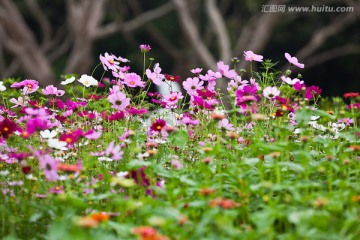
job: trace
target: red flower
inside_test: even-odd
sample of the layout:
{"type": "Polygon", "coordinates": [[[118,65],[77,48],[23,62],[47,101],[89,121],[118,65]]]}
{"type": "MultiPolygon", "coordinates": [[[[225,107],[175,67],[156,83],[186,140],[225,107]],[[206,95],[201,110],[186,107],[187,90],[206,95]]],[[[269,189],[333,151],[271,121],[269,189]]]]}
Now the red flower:
{"type": "Polygon", "coordinates": [[[180,82],[181,81],[180,76],[176,76],[165,74],[165,76],[166,80],[174,82],[180,82]]]}
{"type": "Polygon", "coordinates": [[[166,125],[166,121],[162,119],[157,119],[150,127],[150,129],[154,131],[161,132],[162,130],[166,125]]]}
{"type": "Polygon", "coordinates": [[[358,96],[359,96],[359,92],[347,92],[349,93],[345,93],[344,96],[346,98],[354,98],[358,96]]]}
{"type": "Polygon", "coordinates": [[[7,118],[6,118],[1,122],[0,123],[0,136],[1,136],[5,139],[6,139],[10,136],[9,135],[16,131],[17,127],[17,125],[13,122],[7,118]]]}

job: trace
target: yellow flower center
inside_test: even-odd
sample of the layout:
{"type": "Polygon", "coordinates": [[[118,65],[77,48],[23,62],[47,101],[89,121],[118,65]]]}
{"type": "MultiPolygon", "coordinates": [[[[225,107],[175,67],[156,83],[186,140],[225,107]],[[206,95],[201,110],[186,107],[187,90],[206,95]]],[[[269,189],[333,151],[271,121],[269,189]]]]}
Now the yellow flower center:
{"type": "Polygon", "coordinates": [[[135,83],[136,82],[132,81],[131,80],[130,85],[134,85],[135,83]]]}
{"type": "Polygon", "coordinates": [[[161,126],[159,126],[155,127],[159,130],[161,129],[161,126]]]}
{"type": "Polygon", "coordinates": [[[9,129],[6,127],[4,127],[4,131],[7,132],[9,129]]]}
{"type": "Polygon", "coordinates": [[[176,99],[173,95],[170,99],[172,101],[174,101],[176,99]]]}
{"type": "Polygon", "coordinates": [[[72,139],[68,137],[69,138],[67,138],[64,140],[68,143],[71,143],[72,141],[72,139]]]}

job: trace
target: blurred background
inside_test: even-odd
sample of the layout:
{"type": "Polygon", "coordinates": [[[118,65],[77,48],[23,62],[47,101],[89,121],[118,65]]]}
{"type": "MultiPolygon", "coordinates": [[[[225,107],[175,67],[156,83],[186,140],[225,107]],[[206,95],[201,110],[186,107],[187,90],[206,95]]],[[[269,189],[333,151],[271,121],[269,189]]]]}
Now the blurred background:
{"type": "MultiPolygon", "coordinates": [[[[360,4],[358,0],[333,0],[305,1],[274,0],[270,1],[252,0],[65,0],[0,0],[0,78],[16,77],[37,79],[43,85],[60,83],[60,74],[71,73],[90,74],[99,61],[99,55],[107,52],[130,59],[132,71],[142,72],[142,55],[138,47],[141,44],[149,44],[153,49],[146,55],[160,63],[164,73],[179,75],[184,79],[191,75],[189,70],[198,67],[216,69],[216,62],[222,60],[230,64],[233,57],[237,57],[241,60],[237,67],[243,68],[247,67],[243,57],[244,50],[250,50],[278,63],[277,68],[284,69],[289,65],[284,56],[285,51],[296,57],[306,66],[303,70],[294,68],[293,78],[300,72],[306,85],[319,85],[323,90],[323,96],[334,96],[353,91],[360,91],[360,4]],[[343,12],[324,12],[326,7],[351,7],[343,12]],[[290,9],[290,7],[310,7],[320,6],[315,12],[307,12],[303,9],[290,9]]],[[[95,73],[95,77],[100,77],[102,72],[99,68],[95,73]]]]}

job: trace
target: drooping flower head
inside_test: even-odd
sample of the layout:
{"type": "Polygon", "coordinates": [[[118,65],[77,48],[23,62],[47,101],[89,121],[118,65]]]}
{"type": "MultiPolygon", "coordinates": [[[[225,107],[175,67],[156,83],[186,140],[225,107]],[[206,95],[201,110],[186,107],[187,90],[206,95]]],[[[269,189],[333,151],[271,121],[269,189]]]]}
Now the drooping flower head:
{"type": "Polygon", "coordinates": [[[290,63],[293,65],[294,65],[300,68],[304,68],[305,65],[301,63],[299,63],[297,58],[295,57],[290,57],[292,56],[288,53],[285,53],[285,56],[286,58],[289,62],[290,63]]]}
{"type": "Polygon", "coordinates": [[[228,78],[233,79],[237,76],[237,73],[232,69],[233,70],[228,69],[230,68],[229,65],[224,64],[224,62],[223,61],[219,61],[217,64],[218,70],[221,74],[223,76],[228,78]]]}

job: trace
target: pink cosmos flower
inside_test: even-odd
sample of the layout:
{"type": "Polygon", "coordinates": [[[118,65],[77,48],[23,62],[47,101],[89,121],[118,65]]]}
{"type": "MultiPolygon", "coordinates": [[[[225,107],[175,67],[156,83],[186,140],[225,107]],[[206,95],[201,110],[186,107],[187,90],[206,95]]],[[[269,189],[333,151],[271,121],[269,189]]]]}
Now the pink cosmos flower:
{"type": "Polygon", "coordinates": [[[56,194],[63,194],[64,192],[64,186],[57,186],[55,187],[54,187],[50,189],[49,188],[49,193],[56,194]]]}
{"type": "Polygon", "coordinates": [[[127,73],[129,74],[125,74],[124,80],[124,84],[129,87],[143,87],[145,86],[145,82],[142,81],[140,76],[138,74],[134,73],[127,73]]]}
{"type": "Polygon", "coordinates": [[[263,57],[262,55],[258,55],[254,53],[251,51],[244,51],[245,60],[248,61],[252,61],[263,62],[263,57]]]}
{"type": "Polygon", "coordinates": [[[305,91],[305,98],[309,100],[311,100],[316,95],[317,95],[321,94],[322,90],[323,89],[321,89],[317,86],[313,86],[315,85],[308,87],[307,87],[305,91]]]}
{"type": "Polygon", "coordinates": [[[230,123],[228,119],[225,118],[220,121],[219,122],[219,128],[222,130],[233,131],[235,130],[233,124],[230,123]]]}
{"type": "Polygon", "coordinates": [[[103,132],[99,131],[97,132],[92,129],[90,130],[84,134],[84,137],[91,140],[95,140],[101,137],[102,133],[103,132]]]}
{"type": "Polygon", "coordinates": [[[293,65],[294,65],[300,68],[304,68],[305,65],[301,63],[299,63],[297,58],[295,57],[290,57],[292,56],[288,53],[285,53],[285,56],[286,58],[289,62],[290,63],[293,65]]]}
{"type": "Polygon", "coordinates": [[[263,91],[263,96],[269,99],[272,99],[280,95],[280,90],[278,90],[275,86],[273,87],[270,86],[266,87],[263,91]]]}
{"type": "Polygon", "coordinates": [[[152,49],[151,48],[150,46],[145,44],[141,44],[139,47],[142,53],[143,52],[148,52],[152,49]]]}
{"type": "Polygon", "coordinates": [[[179,100],[183,98],[182,93],[180,92],[172,92],[171,94],[163,97],[163,101],[165,105],[165,108],[169,108],[167,109],[173,108],[177,108],[177,104],[179,100]]]}
{"type": "Polygon", "coordinates": [[[44,89],[42,89],[42,93],[45,95],[50,95],[63,96],[65,93],[66,92],[62,90],[58,90],[57,87],[52,86],[54,85],[50,85],[48,86],[44,89]]]}
{"type": "Polygon", "coordinates": [[[19,88],[24,87],[23,89],[23,93],[26,94],[27,94],[31,93],[36,92],[39,87],[38,85],[39,85],[38,81],[30,79],[26,79],[20,82],[16,82],[14,83],[9,87],[15,88],[19,88]]]}
{"type": "Polygon", "coordinates": [[[59,178],[59,176],[57,172],[57,166],[59,161],[55,159],[50,155],[48,154],[42,155],[41,153],[34,150],[32,150],[33,154],[38,158],[40,165],[41,168],[43,169],[45,177],[47,180],[48,181],[57,181],[59,178]]]}
{"type": "Polygon", "coordinates": [[[189,70],[194,74],[198,74],[204,69],[200,68],[197,68],[189,70]]]}
{"type": "Polygon", "coordinates": [[[130,99],[125,96],[127,95],[121,92],[116,92],[114,93],[109,95],[107,98],[110,103],[112,103],[112,107],[116,109],[117,110],[121,111],[126,109],[126,108],[130,103],[130,99]]]}
{"type": "Polygon", "coordinates": [[[119,67],[120,62],[118,61],[124,62],[128,62],[129,60],[119,57],[114,56],[116,55],[111,54],[111,55],[106,52],[104,56],[100,55],[100,57],[99,57],[105,71],[109,70],[117,72],[119,70],[120,66],[119,67]]]}
{"type": "Polygon", "coordinates": [[[234,71],[236,70],[229,70],[229,65],[224,64],[224,62],[223,61],[219,61],[217,64],[218,70],[221,74],[222,75],[228,78],[232,79],[236,77],[237,75],[238,74],[234,71]]]}
{"type": "Polygon", "coordinates": [[[120,150],[121,146],[117,144],[116,146],[114,143],[114,141],[112,141],[108,146],[106,150],[105,151],[105,155],[110,156],[111,159],[116,160],[121,160],[123,156],[123,151],[120,150]]]}
{"type": "Polygon", "coordinates": [[[149,69],[146,70],[146,74],[149,79],[155,84],[160,86],[162,84],[163,80],[166,77],[162,74],[161,73],[162,69],[159,67],[159,63],[156,63],[154,66],[153,72],[149,69]]]}
{"type": "Polygon", "coordinates": [[[193,78],[187,78],[182,84],[184,88],[188,93],[188,94],[192,96],[197,94],[196,90],[201,90],[205,87],[203,87],[204,82],[199,80],[198,76],[193,78]]]}

